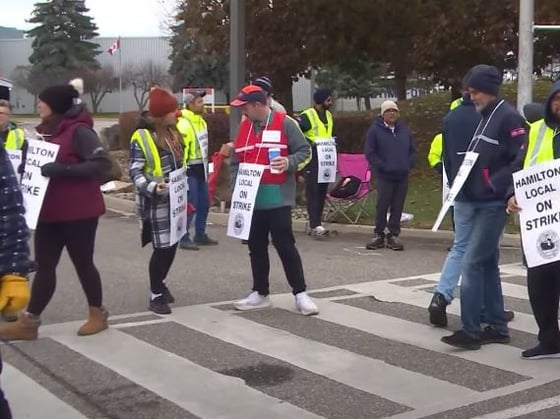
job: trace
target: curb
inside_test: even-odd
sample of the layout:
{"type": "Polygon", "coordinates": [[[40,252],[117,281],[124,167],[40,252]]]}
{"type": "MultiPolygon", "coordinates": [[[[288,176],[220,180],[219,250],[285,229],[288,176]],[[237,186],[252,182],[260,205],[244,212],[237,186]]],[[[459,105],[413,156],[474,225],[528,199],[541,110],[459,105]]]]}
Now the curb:
{"type": "MultiPolygon", "coordinates": [[[[426,229],[402,228],[402,236],[405,238],[420,239],[434,241],[446,241],[451,242],[453,238],[453,231],[443,230],[435,232],[426,229]]],[[[124,216],[131,217],[136,217],[135,202],[125,199],[119,198],[104,194],[105,204],[108,211],[124,216]]],[[[371,236],[374,228],[370,225],[359,225],[337,224],[328,224],[334,230],[340,233],[371,236]]],[[[501,241],[501,246],[505,247],[520,248],[520,238],[519,234],[504,234],[501,241]]],[[[228,213],[210,212],[208,216],[208,221],[213,224],[223,226],[227,226],[228,217],[228,213]]],[[[306,220],[293,220],[293,230],[296,232],[301,232],[305,233],[306,220]]]]}

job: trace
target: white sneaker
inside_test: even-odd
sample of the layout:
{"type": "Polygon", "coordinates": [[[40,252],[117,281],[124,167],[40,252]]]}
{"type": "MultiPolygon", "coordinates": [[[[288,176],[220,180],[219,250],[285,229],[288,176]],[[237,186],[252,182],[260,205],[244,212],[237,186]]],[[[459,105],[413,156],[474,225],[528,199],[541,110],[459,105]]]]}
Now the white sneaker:
{"type": "Polygon", "coordinates": [[[317,306],[312,299],[308,296],[306,292],[302,292],[295,295],[296,309],[301,313],[306,316],[315,315],[319,313],[318,307],[317,306]]]}
{"type": "Polygon", "coordinates": [[[260,295],[257,291],[253,291],[249,296],[232,304],[235,309],[241,311],[246,311],[260,309],[270,307],[271,305],[270,296],[264,296],[260,295]]]}

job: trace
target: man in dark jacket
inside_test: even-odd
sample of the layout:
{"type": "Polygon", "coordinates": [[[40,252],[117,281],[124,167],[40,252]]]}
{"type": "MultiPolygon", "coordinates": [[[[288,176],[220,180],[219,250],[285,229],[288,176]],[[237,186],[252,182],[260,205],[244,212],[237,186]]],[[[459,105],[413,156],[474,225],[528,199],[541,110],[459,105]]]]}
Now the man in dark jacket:
{"type": "MultiPolygon", "coordinates": [[[[25,308],[29,300],[30,293],[27,275],[33,270],[34,265],[29,258],[29,248],[28,244],[29,232],[25,220],[22,194],[14,172],[5,149],[0,144],[0,275],[0,310],[4,313],[16,313],[25,308]]],[[[0,418],[7,419],[12,418],[8,403],[0,388],[0,418]]],[[[1,357],[0,358],[0,373],[2,368],[1,357]]]]}
{"type": "MultiPolygon", "coordinates": [[[[527,134],[526,121],[515,108],[498,97],[502,76],[497,68],[485,65],[478,65],[472,69],[467,81],[470,96],[476,110],[481,113],[482,117],[466,150],[477,154],[477,158],[460,192],[456,198],[454,207],[456,228],[456,235],[464,235],[467,244],[463,259],[461,293],[461,311],[462,329],[441,339],[444,343],[464,349],[479,349],[482,343],[508,343],[510,339],[504,307],[498,263],[499,259],[499,240],[506,223],[505,200],[517,155],[526,142],[527,134]],[[481,331],[481,318],[484,310],[485,322],[489,325],[481,331]]],[[[450,178],[454,179],[457,173],[450,172],[450,178]]]]}
{"type": "MultiPolygon", "coordinates": [[[[527,282],[529,298],[535,318],[539,328],[538,343],[535,347],[523,351],[521,356],[525,359],[560,358],[560,332],[558,322],[558,315],[560,295],[560,262],[555,262],[527,269],[527,282]]],[[[534,122],[531,126],[528,146],[520,155],[517,164],[517,169],[528,168],[533,165],[560,158],[560,81],[556,81],[552,88],[544,112],[544,119],[534,122]]],[[[513,181],[510,187],[507,211],[511,213],[521,210],[518,206],[513,191],[513,181]]]]}
{"type": "Polygon", "coordinates": [[[366,244],[366,248],[370,250],[385,247],[395,250],[403,250],[404,246],[398,238],[400,231],[400,223],[408,186],[408,175],[414,164],[415,148],[412,136],[405,125],[399,119],[399,113],[397,105],[392,101],[384,101],[381,106],[381,115],[376,119],[368,131],[365,146],[365,155],[373,171],[377,187],[376,216],[374,234],[372,241],[366,244]],[[387,214],[390,208],[390,216],[387,223],[387,214]],[[387,227],[390,232],[386,236],[387,227]]]}

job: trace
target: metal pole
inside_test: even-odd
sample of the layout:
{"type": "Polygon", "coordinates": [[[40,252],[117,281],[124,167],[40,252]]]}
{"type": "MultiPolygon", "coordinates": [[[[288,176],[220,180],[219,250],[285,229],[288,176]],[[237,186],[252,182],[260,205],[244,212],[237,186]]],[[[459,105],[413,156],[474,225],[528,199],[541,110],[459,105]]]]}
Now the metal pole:
{"type": "MultiPolygon", "coordinates": [[[[230,82],[229,90],[231,100],[235,97],[243,85],[245,76],[245,59],[246,55],[245,42],[245,0],[230,0],[230,82]]],[[[229,122],[230,127],[229,129],[230,139],[234,139],[240,122],[241,116],[239,109],[235,108],[231,108],[229,122]]]]}
{"type": "Polygon", "coordinates": [[[522,114],[524,105],[532,102],[532,94],[533,54],[533,28],[534,6],[534,0],[520,0],[519,31],[518,66],[518,82],[517,105],[518,111],[522,114]]]}
{"type": "Polygon", "coordinates": [[[121,38],[119,35],[119,88],[119,114],[122,114],[123,110],[122,97],[122,45],[121,38]]]}

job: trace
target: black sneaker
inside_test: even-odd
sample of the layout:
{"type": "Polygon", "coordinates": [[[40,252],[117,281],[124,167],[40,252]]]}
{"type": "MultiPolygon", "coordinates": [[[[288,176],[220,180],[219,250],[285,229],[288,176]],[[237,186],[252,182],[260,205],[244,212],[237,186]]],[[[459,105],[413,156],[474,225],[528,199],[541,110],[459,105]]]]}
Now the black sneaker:
{"type": "Polygon", "coordinates": [[[179,242],[179,246],[181,249],[192,250],[199,250],[199,248],[190,238],[188,239],[183,239],[179,242]]]}
{"type": "Polygon", "coordinates": [[[149,305],[149,310],[157,314],[165,315],[167,314],[171,314],[171,310],[166,300],[162,294],[161,296],[154,298],[156,299],[151,299],[149,305]]]}
{"type": "Polygon", "coordinates": [[[404,250],[404,246],[398,237],[393,235],[391,235],[387,237],[387,243],[386,247],[393,250],[397,251],[401,251],[404,250]]]}
{"type": "Polygon", "coordinates": [[[486,326],[483,331],[481,335],[481,344],[488,344],[492,343],[503,344],[510,344],[510,336],[507,334],[502,334],[498,332],[490,326],[486,326]]]}
{"type": "Polygon", "coordinates": [[[540,342],[538,345],[534,347],[527,350],[523,351],[521,355],[523,359],[533,360],[544,359],[560,358],[560,348],[547,348],[543,346],[540,342]]]}
{"type": "Polygon", "coordinates": [[[209,238],[207,234],[202,235],[194,237],[194,242],[195,244],[200,246],[217,245],[218,241],[209,238]]]}
{"type": "Polygon", "coordinates": [[[504,312],[504,316],[506,320],[508,323],[512,321],[514,319],[515,315],[513,311],[505,310],[504,312]]]}
{"type": "Polygon", "coordinates": [[[430,323],[435,326],[440,327],[447,327],[448,321],[446,311],[446,307],[448,304],[444,296],[440,293],[436,292],[433,297],[429,306],[428,309],[430,316],[430,323]]]}
{"type": "Polygon", "coordinates": [[[175,303],[175,299],[171,292],[170,292],[169,288],[165,287],[163,291],[162,296],[167,302],[169,304],[175,303]]]}
{"type": "Polygon", "coordinates": [[[380,249],[378,248],[383,248],[386,246],[384,237],[376,233],[373,237],[372,241],[366,244],[366,249],[371,250],[380,249]]]}
{"type": "Polygon", "coordinates": [[[441,341],[447,344],[461,349],[472,350],[477,350],[481,348],[481,340],[478,338],[472,337],[462,330],[460,330],[455,332],[451,335],[442,337],[441,341]]]}

